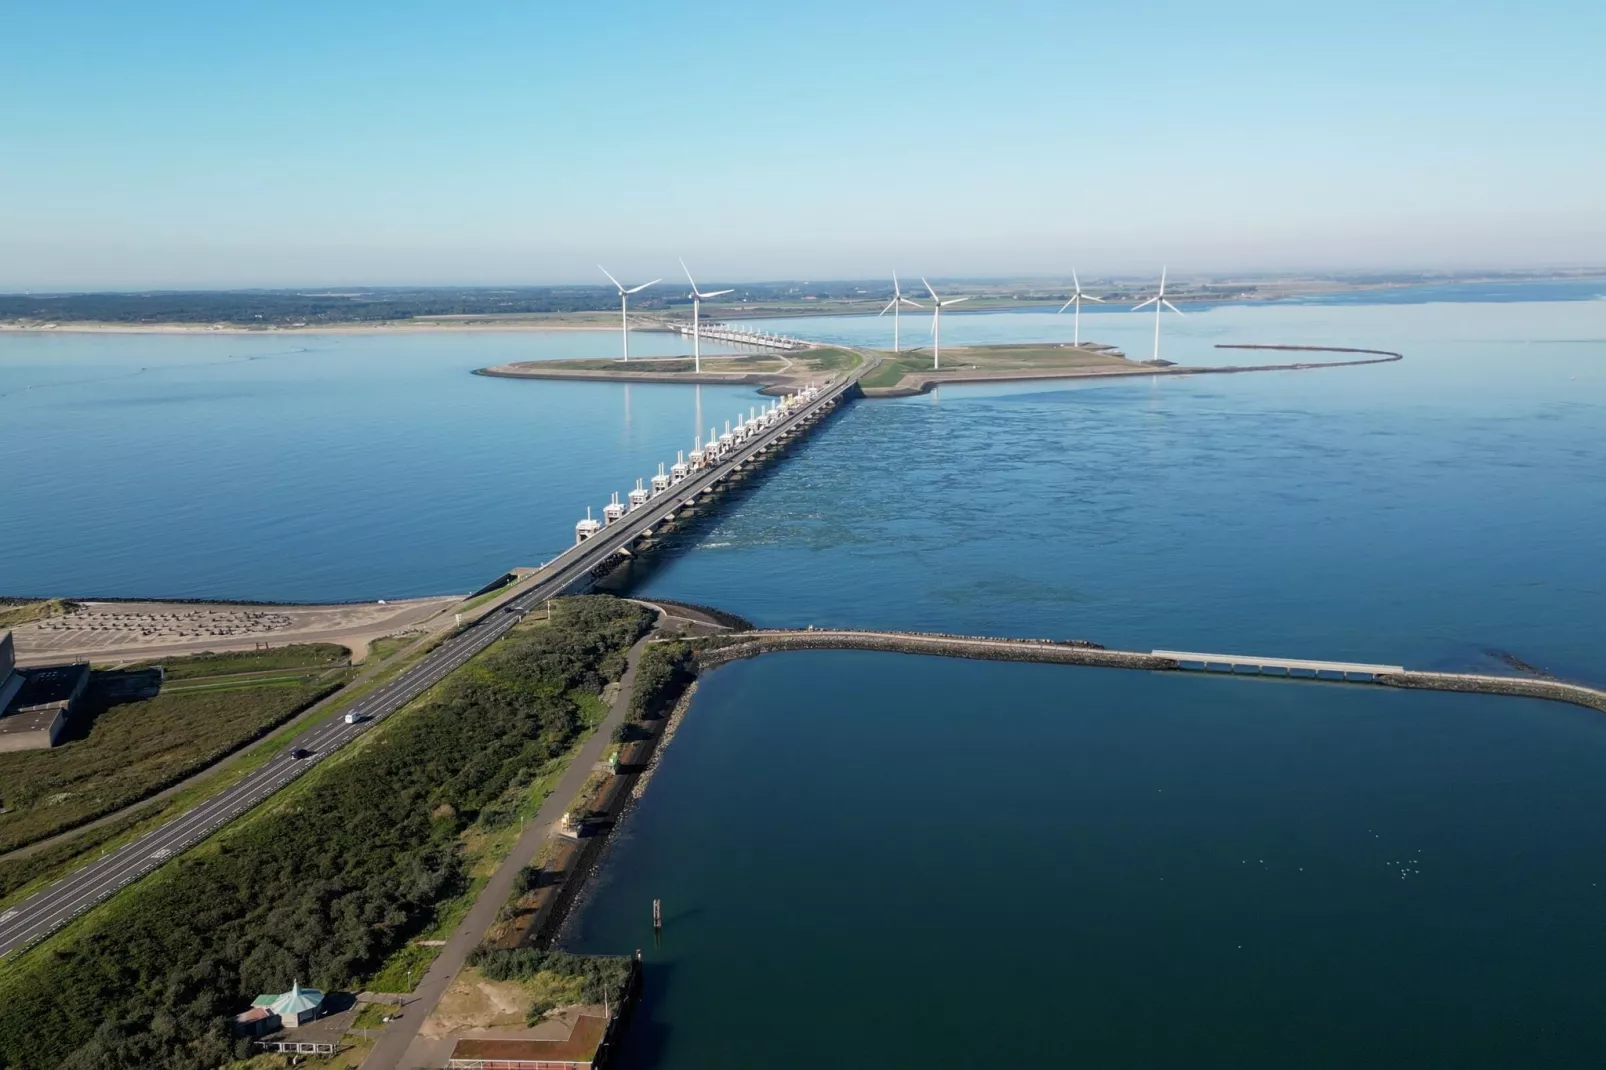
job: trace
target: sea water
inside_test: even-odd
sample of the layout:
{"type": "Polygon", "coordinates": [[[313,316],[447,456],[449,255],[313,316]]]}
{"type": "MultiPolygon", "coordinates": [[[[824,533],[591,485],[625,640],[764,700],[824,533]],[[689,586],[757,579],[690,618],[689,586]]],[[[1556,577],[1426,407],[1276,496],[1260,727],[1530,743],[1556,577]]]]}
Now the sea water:
{"type": "MultiPolygon", "coordinates": [[[[1589,711],[1534,700],[823,651],[775,656],[711,671],[569,932],[574,947],[647,955],[647,995],[624,1051],[626,1066],[870,1064],[1239,1067],[1590,1064],[1606,1040],[1593,1005],[1606,840],[1603,720],[1589,711]],[[666,900],[665,940],[654,947],[648,922],[651,898],[666,900]]],[[[1193,366],[1277,360],[1218,343],[1326,345],[1399,350],[1401,363],[1317,371],[946,387],[931,396],[852,404],[715,514],[620,577],[647,594],[722,605],[764,624],[914,628],[1504,671],[1512,657],[1566,677],[1605,682],[1601,539],[1606,513],[1606,302],[1537,291],[1546,300],[1222,305],[1163,322],[1162,356],[1193,366]]],[[[611,353],[607,335],[0,336],[0,593],[331,599],[465,591],[514,564],[538,563],[568,543],[577,518],[757,398],[747,389],[492,380],[467,373],[502,360],[611,353]]],[[[949,316],[945,342],[1068,339],[1068,315],[949,316]]],[[[1082,336],[1147,357],[1154,324],[1140,315],[1085,315],[1082,336]]],[[[885,345],[886,321],[848,317],[765,325],[839,342],[885,345]]]]}

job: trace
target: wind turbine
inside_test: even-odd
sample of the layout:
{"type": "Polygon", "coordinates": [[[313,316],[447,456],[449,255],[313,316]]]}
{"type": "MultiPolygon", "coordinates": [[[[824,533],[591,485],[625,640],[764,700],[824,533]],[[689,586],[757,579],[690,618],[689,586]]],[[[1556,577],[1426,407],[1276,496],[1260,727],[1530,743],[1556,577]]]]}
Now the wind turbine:
{"type": "Polygon", "coordinates": [[[1139,311],[1151,304],[1155,305],[1155,319],[1153,355],[1151,360],[1159,361],[1159,343],[1161,314],[1163,309],[1169,309],[1179,315],[1184,315],[1172,303],[1165,299],[1164,290],[1167,269],[1163,267],[1159,290],[1155,296],[1149,298],[1133,308],[1132,311],[1139,311]]]}
{"type": "Polygon", "coordinates": [[[907,305],[916,309],[923,308],[917,302],[902,296],[899,281],[894,271],[893,275],[894,285],[894,297],[882,311],[877,316],[884,316],[889,309],[894,313],[894,352],[900,352],[899,331],[899,312],[901,305],[907,305]]]}
{"type": "Polygon", "coordinates": [[[680,262],[692,288],[691,296],[694,301],[694,321],[693,325],[694,353],[694,371],[700,373],[700,300],[724,295],[735,292],[731,289],[704,293],[698,290],[697,286],[682,258],[680,262]]]}
{"type": "Polygon", "coordinates": [[[621,300],[621,314],[623,357],[625,361],[629,360],[627,305],[629,295],[636,293],[662,280],[656,279],[633,288],[627,289],[609,272],[599,264],[599,268],[618,289],[621,300]]]}
{"type": "Polygon", "coordinates": [[[968,300],[968,296],[957,297],[944,300],[939,297],[926,279],[922,276],[922,282],[931,295],[933,302],[932,330],[934,345],[934,370],[940,369],[940,313],[943,308],[968,300]]]}
{"type": "Polygon", "coordinates": [[[1083,300],[1102,303],[1102,299],[1085,294],[1080,287],[1079,280],[1073,267],[1073,275],[1074,291],[1072,297],[1058,310],[1061,314],[1068,307],[1075,306],[1073,344],[1079,346],[1079,327],[1080,305],[1083,300]]]}

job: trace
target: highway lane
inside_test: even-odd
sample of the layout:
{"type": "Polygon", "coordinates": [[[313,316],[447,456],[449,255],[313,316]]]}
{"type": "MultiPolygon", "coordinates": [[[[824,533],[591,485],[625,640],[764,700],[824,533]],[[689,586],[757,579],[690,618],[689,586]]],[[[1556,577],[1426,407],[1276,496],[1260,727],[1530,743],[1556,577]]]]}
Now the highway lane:
{"type": "Polygon", "coordinates": [[[583,543],[564,551],[545,567],[534,586],[449,639],[393,679],[344,708],[361,718],[348,726],[343,718],[313,726],[293,740],[289,747],[233,785],[164,824],[71,873],[0,913],[0,959],[41,939],[85,911],[207,837],[229,821],[258,805],[327,756],[397,711],[507,633],[527,611],[583,583],[590,571],[750,460],[831,408],[876,361],[872,359],[854,374],[830,385],[817,398],[738,448],[724,462],[678,484],[583,543]],[[299,748],[312,753],[299,761],[290,755],[299,748]]]}

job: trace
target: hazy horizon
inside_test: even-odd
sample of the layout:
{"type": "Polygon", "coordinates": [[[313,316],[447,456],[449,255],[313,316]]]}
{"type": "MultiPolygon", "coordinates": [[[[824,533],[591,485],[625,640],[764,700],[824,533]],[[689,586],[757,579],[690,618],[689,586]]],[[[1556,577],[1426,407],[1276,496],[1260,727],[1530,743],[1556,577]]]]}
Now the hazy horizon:
{"type": "MultiPolygon", "coordinates": [[[[1349,271],[1306,270],[1217,272],[1197,271],[1186,272],[1167,267],[1169,284],[1228,283],[1264,284],[1332,281],[1355,284],[1397,281],[1475,282],[1484,278],[1539,281],[1606,277],[1605,264],[1547,265],[1531,268],[1474,267],[1463,269],[1372,268],[1349,271]]],[[[534,282],[501,280],[482,282],[311,283],[275,285],[114,286],[77,288],[30,287],[16,290],[0,289],[0,296],[171,293],[298,293],[315,296],[387,292],[477,290],[562,288],[612,290],[612,285],[598,273],[598,282],[584,277],[534,282]]],[[[1071,285],[1070,271],[1060,274],[926,275],[931,283],[985,286],[1021,285],[1051,287],[1071,285]]],[[[820,275],[808,278],[759,277],[745,278],[709,276],[699,280],[706,283],[764,286],[862,283],[871,286],[890,286],[890,276],[820,275]]],[[[1083,284],[1143,285],[1158,277],[1159,269],[1152,271],[1105,273],[1078,271],[1083,284]]],[[[900,272],[906,290],[920,290],[921,276],[900,272]]],[[[651,289],[675,289],[677,278],[666,276],[651,289]]]]}
{"type": "Polygon", "coordinates": [[[779,12],[716,0],[692,12],[633,2],[586,10],[493,5],[290,5],[235,10],[182,2],[126,7],[84,0],[8,13],[8,62],[0,70],[7,134],[0,156],[0,292],[576,284],[595,279],[598,260],[623,277],[669,276],[683,255],[700,278],[734,281],[881,278],[890,272],[951,278],[1143,275],[1167,264],[1176,275],[1557,269],[1600,264],[1606,253],[1606,144],[1589,135],[1606,82],[1593,45],[1606,36],[1606,9],[1565,0],[1542,0],[1521,10],[1430,2],[1295,11],[1156,3],[1140,26],[1123,10],[1076,11],[1037,0],[987,6],[823,3],[779,12]]]}

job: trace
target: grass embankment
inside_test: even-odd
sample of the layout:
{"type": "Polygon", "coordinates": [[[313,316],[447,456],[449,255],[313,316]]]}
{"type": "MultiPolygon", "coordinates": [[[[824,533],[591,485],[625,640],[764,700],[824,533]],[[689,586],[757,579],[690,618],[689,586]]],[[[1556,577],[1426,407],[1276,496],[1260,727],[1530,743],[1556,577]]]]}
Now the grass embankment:
{"type": "MultiPolygon", "coordinates": [[[[751,381],[782,384],[805,381],[856,366],[861,357],[851,349],[824,347],[804,350],[702,358],[702,379],[750,376],[751,381]]],[[[682,377],[698,382],[693,359],[688,357],[638,358],[629,360],[585,358],[520,362],[492,369],[499,374],[602,377],[682,377]]]]}
{"type": "MultiPolygon", "coordinates": [[[[633,358],[627,362],[616,358],[578,358],[529,362],[520,366],[532,371],[548,370],[593,372],[606,374],[679,373],[692,371],[695,363],[691,355],[681,358],[633,358]]],[[[786,366],[779,356],[770,354],[748,354],[737,356],[704,356],[705,371],[731,373],[778,372],[786,366]]]]}
{"type": "Polygon", "coordinates": [[[344,647],[321,644],[235,654],[205,654],[160,662],[166,675],[161,692],[152,698],[121,703],[110,696],[115,674],[95,673],[82,706],[67,729],[65,741],[51,749],[0,754],[0,803],[8,811],[0,815],[0,852],[13,850],[131,805],[184,778],[275,728],[349,679],[344,647]]]}
{"type": "Polygon", "coordinates": [[[941,370],[933,370],[933,353],[927,348],[884,354],[882,365],[859,382],[864,389],[892,388],[928,377],[971,375],[1003,378],[1012,372],[1039,375],[1059,371],[1074,374],[1132,368],[1135,364],[1111,352],[1086,349],[1069,345],[1029,343],[1025,344],[943,347],[941,370]]]}
{"type": "Polygon", "coordinates": [[[39,620],[65,615],[73,610],[74,604],[62,599],[51,599],[40,601],[24,601],[0,600],[0,631],[9,630],[39,620]]]}
{"type": "Polygon", "coordinates": [[[396,952],[436,922],[441,904],[458,896],[471,880],[463,839],[521,778],[533,778],[583,733],[586,714],[576,694],[595,694],[624,668],[627,649],[652,623],[648,610],[605,596],[563,600],[550,626],[518,630],[419,700],[312,770],[266,805],[0,969],[0,1066],[24,1070],[58,1067],[154,1067],[201,1070],[248,1054],[230,1034],[229,1018],[259,992],[282,990],[293,978],[331,991],[359,986],[396,952]]]}
{"type": "Polygon", "coordinates": [[[143,662],[134,669],[160,665],[168,682],[288,669],[329,668],[344,664],[349,660],[350,652],[343,647],[331,644],[296,644],[255,651],[208,652],[182,657],[143,662]]]}

